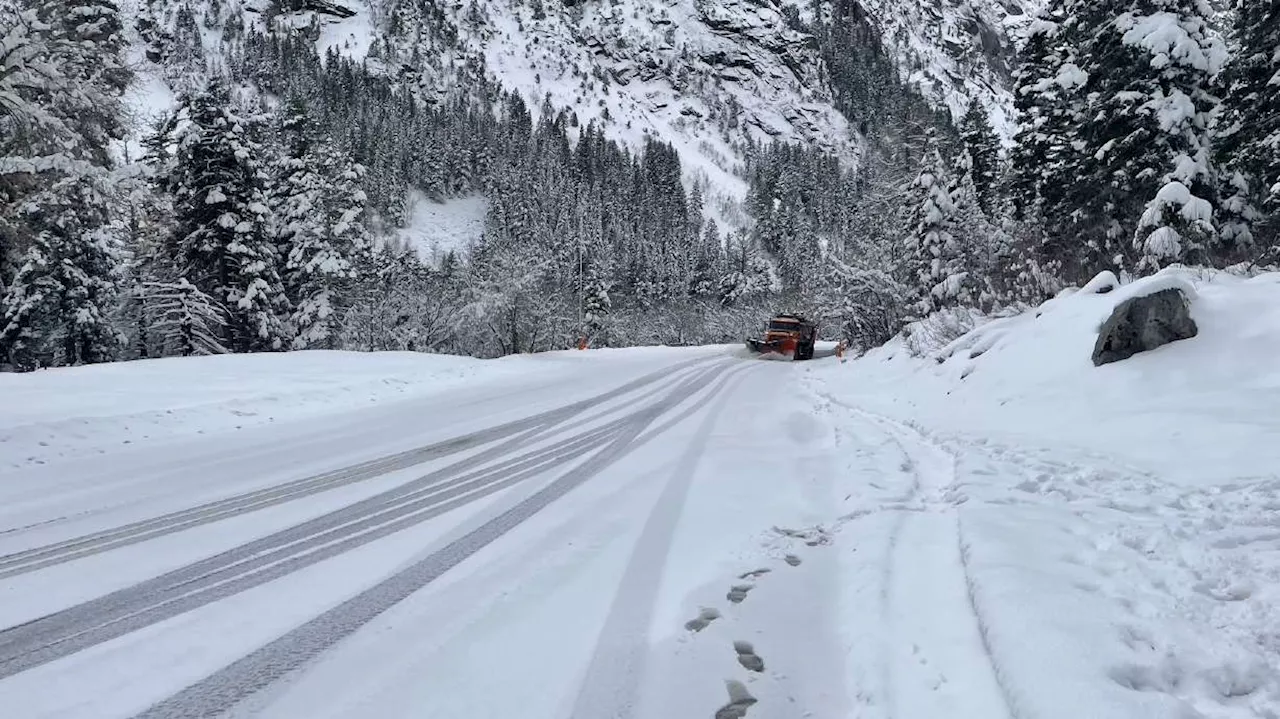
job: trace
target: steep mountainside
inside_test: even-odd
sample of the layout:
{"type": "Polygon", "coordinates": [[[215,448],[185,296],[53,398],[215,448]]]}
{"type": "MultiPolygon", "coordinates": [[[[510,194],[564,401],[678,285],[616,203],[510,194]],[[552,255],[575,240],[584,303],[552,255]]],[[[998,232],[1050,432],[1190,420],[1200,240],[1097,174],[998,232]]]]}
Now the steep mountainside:
{"type": "MultiPolygon", "coordinates": [[[[748,137],[756,141],[780,138],[816,144],[854,159],[858,141],[833,105],[814,36],[788,24],[776,2],[744,0],[709,2],[691,0],[588,2],[567,6],[537,1],[520,5],[494,0],[444,6],[436,17],[425,18],[420,4],[394,0],[384,3],[384,27],[409,39],[387,55],[405,66],[427,56],[441,57],[441,38],[453,39],[453,58],[481,58],[488,74],[506,87],[519,91],[534,109],[548,99],[555,108],[571,107],[582,124],[595,120],[612,137],[638,148],[646,132],[676,145],[691,177],[704,176],[710,186],[738,200],[745,195],[746,185],[734,172],[741,169],[741,142],[748,137]]],[[[425,81],[436,84],[450,74],[446,71],[425,81]]]]}
{"type": "Polygon", "coordinates": [[[433,68],[421,78],[428,89],[449,85],[457,67],[475,67],[479,58],[490,77],[522,94],[533,108],[549,99],[554,108],[572,108],[582,122],[596,120],[614,137],[636,146],[645,132],[675,143],[692,176],[705,175],[711,187],[740,200],[746,187],[735,173],[741,166],[743,141],[794,140],[817,145],[855,160],[862,139],[832,101],[837,92],[823,54],[823,25],[854,23],[865,26],[865,53],[884,53],[896,66],[900,76],[936,106],[959,117],[972,99],[987,107],[998,130],[1010,136],[1008,79],[1011,50],[1009,35],[1037,0],[948,0],[926,3],[916,0],[844,0],[801,3],[773,0],[608,0],[560,4],[551,0],[474,0],[436,6],[416,0],[374,0],[380,28],[395,40],[385,43],[383,57],[401,72],[422,72],[424,62],[433,68]]]}
{"type": "MultiPolygon", "coordinates": [[[[417,86],[426,100],[437,100],[467,78],[481,74],[522,95],[535,112],[547,102],[555,109],[571,109],[581,124],[595,121],[612,138],[639,149],[646,134],[671,142],[679,151],[689,180],[701,180],[707,189],[709,209],[725,217],[746,194],[743,170],[744,143],[783,139],[821,147],[856,163],[862,144],[861,124],[852,124],[837,108],[841,89],[824,57],[850,50],[826,45],[834,35],[858,38],[860,54],[878,55],[933,106],[959,117],[971,100],[983,104],[1001,135],[1011,136],[1009,77],[1013,32],[1040,0],[820,0],[802,3],[774,0],[590,0],[564,4],[550,0],[470,0],[444,4],[417,0],[200,0],[175,4],[143,2],[136,33],[171,84],[225,60],[228,44],[246,30],[270,28],[308,33],[322,50],[334,48],[417,86]]],[[[166,96],[154,82],[139,101],[166,96]]]]}
{"type": "Polygon", "coordinates": [[[1014,48],[1013,38],[1021,25],[1044,4],[1044,0],[861,0],[882,37],[885,49],[894,58],[905,79],[935,105],[949,109],[954,117],[960,118],[969,102],[977,100],[987,107],[997,131],[1007,139],[1013,135],[1012,98],[1009,90],[1014,48]]]}

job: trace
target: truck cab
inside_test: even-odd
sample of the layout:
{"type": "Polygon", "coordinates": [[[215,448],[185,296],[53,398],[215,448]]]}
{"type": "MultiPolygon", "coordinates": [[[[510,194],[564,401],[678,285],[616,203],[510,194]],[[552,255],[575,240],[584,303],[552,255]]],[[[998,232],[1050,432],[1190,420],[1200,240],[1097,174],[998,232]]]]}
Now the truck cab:
{"type": "Polygon", "coordinates": [[[812,359],[817,336],[817,324],[801,316],[796,314],[778,314],[767,323],[763,338],[752,338],[747,340],[747,346],[751,351],[764,355],[774,355],[797,360],[812,359]]]}

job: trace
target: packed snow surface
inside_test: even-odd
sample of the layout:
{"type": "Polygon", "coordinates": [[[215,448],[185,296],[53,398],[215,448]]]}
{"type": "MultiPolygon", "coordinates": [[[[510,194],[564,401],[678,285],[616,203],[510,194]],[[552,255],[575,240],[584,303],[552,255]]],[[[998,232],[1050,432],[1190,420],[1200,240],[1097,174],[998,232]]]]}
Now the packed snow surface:
{"type": "Polygon", "coordinates": [[[735,347],[571,351],[487,361],[402,354],[317,353],[162,360],[0,377],[0,706],[16,717],[237,716],[288,717],[760,718],[983,719],[1239,718],[1280,716],[1280,414],[1280,278],[1170,271],[1127,286],[1108,276],[1024,314],[988,321],[960,337],[918,334],[844,363],[829,350],[812,363],[758,362],[735,347]],[[1188,294],[1199,335],[1102,368],[1089,361],[1098,327],[1120,301],[1174,286],[1188,294]]]}

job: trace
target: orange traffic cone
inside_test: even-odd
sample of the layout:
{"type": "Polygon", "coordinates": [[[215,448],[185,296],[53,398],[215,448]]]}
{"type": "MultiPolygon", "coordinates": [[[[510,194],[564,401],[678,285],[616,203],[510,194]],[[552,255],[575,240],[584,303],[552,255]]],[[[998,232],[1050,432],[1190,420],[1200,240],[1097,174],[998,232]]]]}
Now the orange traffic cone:
{"type": "Polygon", "coordinates": [[[588,346],[588,341],[586,337],[580,337],[577,346],[577,350],[586,350],[588,346]]]}

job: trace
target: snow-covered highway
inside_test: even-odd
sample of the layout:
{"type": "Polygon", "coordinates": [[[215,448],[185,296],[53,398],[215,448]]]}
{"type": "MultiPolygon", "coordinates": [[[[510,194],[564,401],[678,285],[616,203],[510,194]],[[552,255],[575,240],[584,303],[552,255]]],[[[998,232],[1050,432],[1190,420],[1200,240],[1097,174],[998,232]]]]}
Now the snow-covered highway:
{"type": "MultiPolygon", "coordinates": [[[[796,455],[823,427],[810,419],[787,366],[747,361],[726,347],[687,351],[653,350],[527,361],[520,369],[377,407],[293,415],[290,422],[210,433],[219,413],[253,417],[275,405],[286,415],[301,395],[231,397],[235,410],[212,405],[176,408],[178,429],[158,441],[110,434],[152,412],[175,417],[175,408],[112,407],[118,416],[86,418],[78,441],[63,441],[66,418],[13,424],[6,438],[49,430],[54,437],[7,456],[0,578],[5,629],[0,632],[0,698],[26,715],[211,715],[251,703],[335,659],[334,645],[354,644],[403,602],[431,607],[430,589],[440,582],[447,597],[465,586],[472,599],[448,613],[453,622],[546,579],[547,562],[578,561],[591,588],[554,599],[530,588],[525,600],[558,603],[572,618],[541,625],[550,648],[579,631],[580,651],[552,654],[536,683],[556,682],[571,696],[549,706],[547,715],[602,716],[626,713],[638,701],[648,633],[659,605],[679,614],[681,597],[658,597],[665,573],[686,563],[666,561],[673,546],[690,555],[694,567],[733,564],[735,549],[780,518],[803,519],[827,498],[814,492],[815,458],[796,455]],[[738,512],[763,490],[792,500],[773,511],[738,512]],[[730,552],[706,555],[695,547],[708,524],[730,552]],[[493,564],[509,567],[504,582],[455,576],[488,572],[493,564]],[[779,416],[795,426],[780,439],[775,434],[779,416]],[[69,681],[79,688],[71,693],[49,690],[69,681]],[[27,449],[58,449],[24,458],[27,449]],[[784,494],[769,486],[791,484],[784,494]]],[[[531,692],[457,691],[435,699],[469,715],[486,716],[531,703],[531,692]]],[[[344,702],[369,699],[350,677],[351,695],[322,702],[342,715],[344,702]]],[[[531,673],[513,667],[511,676],[484,670],[471,680],[509,682],[531,673]]],[[[367,677],[377,686],[406,669],[397,661],[367,677]]],[[[432,622],[432,633],[441,644],[450,622],[432,622]]],[[[462,662],[441,648],[437,661],[462,662]]],[[[698,584],[716,572],[683,577],[698,584]]],[[[319,355],[322,362],[362,359],[319,355]]]]}
{"type": "Polygon", "coordinates": [[[991,324],[931,357],[914,358],[899,341],[852,362],[764,363],[728,347],[567,352],[486,362],[450,357],[324,353],[161,360],[0,377],[0,394],[15,401],[0,412],[0,706],[4,717],[524,717],[530,719],[793,719],[1268,717],[1280,707],[1275,630],[1280,569],[1274,514],[1280,495],[1280,423],[1263,410],[1276,400],[1274,369],[1255,359],[1272,348],[1274,282],[1221,282],[1196,300],[1202,336],[1108,368],[1093,368],[1077,345],[1120,298],[1082,295],[991,324]],[[1163,396],[1143,383],[1179,381],[1187,367],[1200,367],[1197,384],[1163,396]]]}

